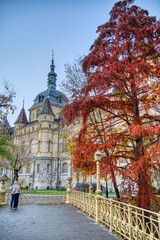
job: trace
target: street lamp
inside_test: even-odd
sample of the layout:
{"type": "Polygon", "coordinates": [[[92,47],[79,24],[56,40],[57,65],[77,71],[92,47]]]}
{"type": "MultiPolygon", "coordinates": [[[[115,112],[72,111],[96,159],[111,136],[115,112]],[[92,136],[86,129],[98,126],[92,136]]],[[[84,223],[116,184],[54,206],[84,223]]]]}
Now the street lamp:
{"type": "Polygon", "coordinates": [[[97,190],[96,191],[97,195],[101,195],[102,191],[101,192],[100,181],[100,167],[101,155],[102,155],[100,151],[98,149],[95,153],[95,158],[97,165],[97,190]]]}

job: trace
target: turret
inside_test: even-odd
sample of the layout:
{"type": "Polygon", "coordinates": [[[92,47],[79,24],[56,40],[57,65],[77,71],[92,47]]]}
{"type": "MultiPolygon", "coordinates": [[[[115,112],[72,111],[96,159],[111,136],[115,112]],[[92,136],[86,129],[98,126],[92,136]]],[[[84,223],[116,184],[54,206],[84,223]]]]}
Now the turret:
{"type": "Polygon", "coordinates": [[[15,128],[18,128],[16,129],[20,128],[28,123],[27,117],[25,112],[24,108],[22,108],[17,119],[15,123],[15,128]]]}

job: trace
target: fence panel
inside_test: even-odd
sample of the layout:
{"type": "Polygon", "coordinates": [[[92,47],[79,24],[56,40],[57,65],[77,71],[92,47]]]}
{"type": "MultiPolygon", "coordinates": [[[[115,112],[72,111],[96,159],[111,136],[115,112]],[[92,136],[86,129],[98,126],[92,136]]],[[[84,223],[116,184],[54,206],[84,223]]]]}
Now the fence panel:
{"type": "MultiPolygon", "coordinates": [[[[64,204],[66,200],[66,196],[64,191],[63,195],[42,195],[28,194],[22,193],[19,198],[19,205],[28,204],[39,204],[43,205],[54,204],[64,204]]],[[[11,194],[10,193],[6,193],[6,199],[5,197],[6,203],[6,205],[10,205],[11,198],[11,194]]]]}
{"type": "MultiPolygon", "coordinates": [[[[110,231],[117,233],[125,239],[134,240],[160,240],[160,214],[150,211],[128,204],[124,203],[111,199],[107,199],[101,196],[100,199],[99,212],[99,216],[100,222],[110,228],[110,231]]],[[[70,204],[80,209],[85,212],[90,216],[96,218],[96,196],[74,190],[71,190],[70,199],[70,204]]]]}
{"type": "Polygon", "coordinates": [[[71,190],[70,199],[71,205],[72,205],[80,209],[84,212],[85,212],[90,216],[95,217],[96,207],[96,200],[95,196],[90,194],[74,190],[71,190]]]}

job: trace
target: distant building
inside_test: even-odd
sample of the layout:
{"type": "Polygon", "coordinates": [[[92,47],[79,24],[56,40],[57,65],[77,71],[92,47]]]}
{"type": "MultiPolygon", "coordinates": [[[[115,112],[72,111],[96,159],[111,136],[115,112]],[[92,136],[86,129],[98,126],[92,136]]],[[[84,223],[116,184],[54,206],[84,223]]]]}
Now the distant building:
{"type": "MultiPolygon", "coordinates": [[[[33,102],[33,104],[29,110],[30,113],[28,122],[25,110],[23,106],[15,123],[14,132],[14,142],[17,146],[23,144],[29,147],[29,152],[28,157],[31,161],[30,166],[21,169],[19,173],[19,179],[23,179],[25,181],[25,185],[29,188],[36,189],[47,189],[56,188],[57,185],[66,186],[67,184],[67,178],[69,174],[69,159],[66,155],[63,149],[63,139],[59,135],[59,126],[60,114],[63,107],[68,101],[67,97],[61,92],[56,89],[56,81],[57,75],[55,72],[55,67],[53,57],[50,67],[50,71],[48,74],[48,79],[47,90],[42,92],[37,95],[33,102]]],[[[8,124],[8,128],[10,132],[10,127],[8,124]]]]}

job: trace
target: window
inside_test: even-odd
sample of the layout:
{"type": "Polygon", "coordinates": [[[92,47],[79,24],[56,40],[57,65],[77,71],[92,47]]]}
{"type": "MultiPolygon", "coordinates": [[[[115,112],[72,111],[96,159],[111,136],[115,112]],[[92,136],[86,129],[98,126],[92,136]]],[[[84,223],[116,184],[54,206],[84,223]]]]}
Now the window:
{"type": "Polygon", "coordinates": [[[47,163],[47,173],[49,173],[50,167],[49,163],[48,165],[47,163]]]}
{"type": "Polygon", "coordinates": [[[49,124],[49,128],[51,128],[51,124],[49,124]]]}
{"type": "Polygon", "coordinates": [[[1,170],[1,175],[3,175],[3,171],[4,172],[2,167],[1,170]]]}
{"type": "Polygon", "coordinates": [[[39,164],[37,164],[37,173],[39,173],[39,164]]]}
{"type": "Polygon", "coordinates": [[[36,114],[37,119],[40,113],[40,109],[38,109],[36,113],[36,114]]]}
{"type": "Polygon", "coordinates": [[[50,150],[51,146],[51,141],[49,139],[48,144],[48,152],[50,152],[51,148],[50,150]]]}
{"type": "Polygon", "coordinates": [[[28,174],[31,173],[31,167],[29,167],[28,166],[27,171],[28,174]]]}
{"type": "Polygon", "coordinates": [[[62,101],[62,97],[60,95],[58,98],[58,102],[61,103],[62,101]]]}
{"type": "Polygon", "coordinates": [[[19,174],[22,174],[23,172],[22,168],[19,170],[19,174]]]}
{"type": "Polygon", "coordinates": [[[68,164],[67,163],[63,163],[62,166],[62,173],[68,173],[68,164]]]}
{"type": "Polygon", "coordinates": [[[35,140],[32,139],[30,143],[30,153],[34,153],[35,151],[35,140]]]}
{"type": "Polygon", "coordinates": [[[46,116],[44,116],[44,119],[46,119],[46,116]]]}
{"type": "Polygon", "coordinates": [[[40,141],[38,141],[38,152],[40,152],[40,141]]]}
{"type": "Polygon", "coordinates": [[[44,97],[41,95],[39,97],[39,102],[42,102],[44,97]]]}
{"type": "Polygon", "coordinates": [[[41,129],[41,125],[40,123],[40,127],[41,129]]]}
{"type": "Polygon", "coordinates": [[[32,127],[32,131],[34,131],[34,127],[32,127]]]}

